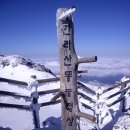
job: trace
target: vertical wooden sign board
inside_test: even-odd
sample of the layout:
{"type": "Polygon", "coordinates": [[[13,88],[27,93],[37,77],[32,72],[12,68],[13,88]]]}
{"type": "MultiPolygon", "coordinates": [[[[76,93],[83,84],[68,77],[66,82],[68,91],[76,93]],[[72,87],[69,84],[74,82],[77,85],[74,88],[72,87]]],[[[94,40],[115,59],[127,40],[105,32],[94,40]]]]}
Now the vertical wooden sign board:
{"type": "Polygon", "coordinates": [[[78,108],[77,103],[78,105],[77,94],[77,90],[75,86],[77,86],[77,68],[76,64],[77,58],[74,47],[74,43],[73,34],[74,32],[72,19],[71,15],[64,18],[60,20],[59,18],[61,14],[65,12],[68,9],[58,9],[57,14],[57,25],[59,49],[60,68],[60,88],[64,93],[64,97],[63,95],[61,100],[62,104],[62,130],[76,130],[76,119],[75,110],[76,112],[78,108]]]}
{"type": "Polygon", "coordinates": [[[59,96],[61,96],[62,112],[62,130],[78,130],[77,122],[80,116],[84,117],[92,121],[95,121],[95,117],[92,116],[84,113],[79,112],[77,94],[77,73],[78,65],[79,63],[88,62],[93,62],[95,61],[95,57],[93,58],[86,58],[78,59],[75,51],[74,44],[74,39],[73,37],[74,33],[73,22],[70,8],[69,10],[65,8],[61,8],[57,10],[57,29],[58,37],[59,51],[60,69],[60,91],[52,100],[52,101],[56,100],[59,96]]]}

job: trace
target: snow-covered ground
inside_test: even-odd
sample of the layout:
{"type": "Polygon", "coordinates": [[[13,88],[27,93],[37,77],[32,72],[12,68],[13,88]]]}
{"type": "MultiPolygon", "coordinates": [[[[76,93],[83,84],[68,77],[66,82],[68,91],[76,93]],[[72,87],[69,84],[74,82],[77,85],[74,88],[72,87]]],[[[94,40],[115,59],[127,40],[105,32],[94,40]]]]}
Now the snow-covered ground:
{"type": "MultiPolygon", "coordinates": [[[[55,76],[51,70],[42,65],[35,63],[31,60],[27,60],[19,56],[0,56],[0,77],[22,81],[29,83],[30,80],[32,75],[36,75],[37,79],[44,79],[51,78],[55,77],[55,76]]],[[[115,129],[122,130],[130,130],[130,117],[127,111],[127,114],[121,112],[122,107],[122,103],[117,103],[117,104],[110,107],[109,109],[104,106],[101,107],[105,107],[101,110],[101,119],[98,124],[94,123],[83,118],[80,119],[80,124],[81,130],[94,130],[98,129],[105,130],[117,130],[115,129]]],[[[0,108],[0,129],[5,128],[8,130],[30,130],[34,128],[32,112],[30,111],[21,110],[15,109],[0,108]]],[[[60,130],[61,116],[61,108],[60,103],[56,105],[43,107],[40,108],[39,116],[40,114],[40,122],[41,128],[45,127],[52,130],[60,130]]],[[[21,94],[30,96],[31,92],[35,90],[35,88],[31,88],[27,86],[18,86],[6,83],[0,82],[0,90],[21,93],[21,94]]],[[[29,105],[32,103],[29,101],[25,100],[21,98],[15,98],[7,96],[4,96],[0,95],[0,103],[5,103],[20,104],[29,105]]],[[[79,100],[79,107],[82,112],[88,113],[94,115],[94,111],[85,108],[82,104],[83,103],[90,106],[96,111],[96,104],[87,100],[80,96],[78,96],[79,100]]],[[[108,96],[117,92],[122,88],[116,88],[112,90],[103,94],[101,99],[105,104],[109,104],[116,100],[120,98],[121,94],[118,95],[108,100],[105,100],[108,96]]],[[[96,92],[98,92],[99,87],[103,90],[112,86],[102,84],[96,81],[90,81],[88,82],[82,84],[84,84],[88,87],[92,89],[96,92]]],[[[48,90],[57,88],[61,87],[59,82],[55,82],[51,83],[46,83],[38,86],[38,91],[48,90]]],[[[37,102],[41,103],[45,102],[50,101],[54,94],[47,94],[49,95],[40,96],[39,101],[37,102]]],[[[92,94],[87,91],[83,89],[79,89],[79,93],[80,92],[90,97],[95,101],[97,102],[97,96],[92,94]]],[[[130,102],[129,97],[127,102],[130,102]]]]}
{"type": "MultiPolygon", "coordinates": [[[[37,79],[42,79],[53,78],[55,77],[50,70],[46,68],[43,66],[35,65],[35,68],[30,65],[35,63],[32,62],[29,64],[30,66],[27,65],[27,61],[29,60],[24,59],[23,61],[23,58],[18,56],[8,56],[6,57],[0,57],[0,77],[4,78],[17,80],[19,81],[23,81],[28,83],[31,79],[32,74],[37,76],[37,79]]],[[[1,108],[0,111],[0,126],[4,128],[10,127],[12,130],[30,130],[34,128],[33,121],[32,111],[28,111],[13,109],[1,108]]],[[[53,116],[57,118],[61,116],[60,111],[60,104],[56,105],[46,107],[42,107],[40,110],[40,119],[41,127],[43,122],[43,121],[47,119],[48,117],[52,117],[53,116]]],[[[21,94],[30,96],[31,92],[35,90],[35,88],[30,89],[30,87],[26,86],[18,86],[6,83],[0,82],[0,90],[14,92],[21,93],[21,94]]],[[[30,105],[31,102],[25,100],[21,98],[22,99],[17,99],[12,97],[6,96],[1,96],[0,94],[0,102],[3,103],[9,103],[25,105],[30,105]]],[[[59,88],[59,82],[52,82],[54,83],[49,83],[43,84],[38,87],[38,91],[47,90],[58,88],[59,88]]],[[[39,103],[50,101],[50,100],[53,95],[54,94],[47,94],[49,95],[41,96],[39,99],[39,103]]]]}

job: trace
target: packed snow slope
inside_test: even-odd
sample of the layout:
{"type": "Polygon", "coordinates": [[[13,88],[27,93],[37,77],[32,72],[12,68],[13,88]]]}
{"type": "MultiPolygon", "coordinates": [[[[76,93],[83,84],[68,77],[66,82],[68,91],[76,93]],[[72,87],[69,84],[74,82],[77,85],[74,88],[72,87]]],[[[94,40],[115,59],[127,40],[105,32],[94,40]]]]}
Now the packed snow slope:
{"type": "MultiPolygon", "coordinates": [[[[1,54],[0,59],[0,77],[10,79],[27,82],[27,83],[30,82],[31,78],[32,75],[36,75],[37,79],[43,79],[54,78],[55,76],[50,69],[46,68],[45,66],[34,62],[28,59],[26,59],[20,56],[15,55],[11,56],[2,56],[1,54]]],[[[27,111],[15,109],[0,108],[0,127],[6,128],[8,127],[12,129],[13,130],[30,130],[34,128],[33,121],[32,111],[27,111]]],[[[31,92],[35,89],[27,86],[18,85],[20,86],[18,86],[11,84],[0,82],[0,90],[14,92],[21,93],[21,94],[30,96],[31,92]]],[[[54,116],[55,117],[59,117],[61,116],[60,111],[60,104],[56,105],[46,107],[42,107],[40,110],[40,117],[41,127],[43,122],[43,121],[50,117],[54,116]]],[[[4,96],[0,95],[0,102],[3,103],[8,103],[26,105],[30,105],[31,103],[30,101],[26,101],[23,99],[17,99],[12,97],[4,96]]],[[[38,91],[47,90],[58,88],[59,88],[59,82],[55,82],[51,83],[48,83],[40,85],[39,84],[38,91]]],[[[47,94],[49,95],[41,96],[39,99],[39,103],[50,101],[50,100],[53,95],[54,94],[47,94]]]]}
{"type": "MultiPolygon", "coordinates": [[[[49,69],[44,66],[44,65],[33,62],[32,60],[26,59],[20,56],[15,55],[11,56],[6,56],[0,55],[0,77],[10,79],[12,79],[29,83],[32,75],[36,75],[37,79],[44,79],[51,78],[55,77],[55,74],[49,69]]],[[[116,103],[118,104],[112,106],[108,109],[105,108],[101,110],[101,118],[99,124],[93,123],[92,122],[82,118],[80,120],[80,124],[81,130],[94,130],[98,129],[105,130],[114,130],[116,129],[121,130],[125,129],[126,130],[130,130],[130,120],[130,116],[125,114],[121,112],[122,107],[122,103],[116,103]],[[127,125],[124,124],[127,123],[127,125]]],[[[32,112],[30,111],[26,111],[18,109],[11,109],[0,108],[0,130],[30,130],[34,129],[33,119],[32,112]]],[[[58,105],[54,105],[43,107],[41,107],[39,112],[40,118],[40,124],[41,128],[46,128],[46,130],[61,130],[61,108],[60,104],[56,104],[58,105]]],[[[28,86],[24,86],[20,85],[18,86],[11,84],[0,82],[0,90],[20,93],[24,95],[26,95],[30,96],[31,92],[32,92],[36,89],[35,88],[31,88],[28,86]]],[[[26,105],[30,105],[31,103],[29,100],[25,100],[21,98],[15,98],[7,96],[4,96],[0,95],[0,103],[8,103],[26,105]]],[[[94,103],[90,101],[86,100],[81,96],[78,96],[79,102],[79,107],[81,111],[93,115],[95,114],[95,112],[91,110],[85,108],[82,104],[83,103],[90,106],[95,110],[96,107],[94,103]]],[[[97,92],[97,91],[99,87],[103,90],[110,86],[102,84],[96,81],[87,81],[87,82],[83,84],[97,92]]],[[[59,82],[54,82],[52,83],[39,84],[38,91],[50,90],[53,89],[61,87],[59,82]]],[[[109,100],[103,100],[109,95],[114,94],[114,93],[119,91],[120,87],[112,90],[106,93],[102,96],[102,100],[106,103],[108,104],[120,98],[121,94],[118,95],[114,97],[109,100]]],[[[40,96],[38,102],[41,103],[49,101],[53,97],[55,93],[51,94],[49,94],[42,96],[40,96]]],[[[81,88],[77,90],[91,98],[95,101],[97,102],[97,97],[84,89],[81,88]]],[[[129,99],[128,102],[130,101],[129,99]]]]}
{"type": "Polygon", "coordinates": [[[31,75],[36,75],[38,79],[50,78],[55,76],[50,69],[47,68],[43,65],[36,63],[29,59],[26,59],[20,56],[16,55],[8,56],[4,56],[0,55],[0,68],[1,70],[0,75],[3,77],[14,79],[25,81],[28,81],[28,77],[29,79],[31,75]]]}

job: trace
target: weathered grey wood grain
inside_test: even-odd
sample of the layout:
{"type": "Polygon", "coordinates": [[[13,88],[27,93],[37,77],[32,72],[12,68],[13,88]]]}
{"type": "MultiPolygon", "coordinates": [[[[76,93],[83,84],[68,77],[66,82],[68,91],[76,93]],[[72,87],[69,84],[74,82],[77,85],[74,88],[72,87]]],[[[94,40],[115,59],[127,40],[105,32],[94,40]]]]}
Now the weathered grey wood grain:
{"type": "Polygon", "coordinates": [[[92,121],[95,121],[95,117],[88,114],[87,114],[80,112],[78,105],[77,92],[77,82],[78,64],[80,63],[93,62],[97,60],[97,57],[87,58],[82,58],[78,59],[78,58],[75,51],[74,44],[74,30],[72,16],[68,14],[67,13],[68,8],[61,8],[57,10],[57,31],[59,48],[59,52],[60,68],[60,92],[52,99],[56,100],[61,94],[61,92],[64,92],[61,97],[62,116],[62,130],[78,130],[79,128],[77,122],[79,119],[79,117],[83,117],[88,119],[92,121]],[[65,16],[63,17],[61,19],[61,16],[65,16]],[[67,14],[66,16],[64,15],[67,14]]]}
{"type": "Polygon", "coordinates": [[[76,88],[77,84],[77,72],[78,66],[76,66],[77,60],[78,60],[77,56],[75,52],[74,45],[73,32],[74,34],[72,18],[71,16],[66,17],[65,19],[61,20],[58,19],[60,15],[66,11],[68,9],[62,8],[57,10],[57,27],[58,37],[59,51],[60,69],[60,87],[61,91],[64,91],[64,97],[61,97],[62,109],[62,130],[77,130],[77,115],[75,114],[78,110],[77,90],[76,88]]]}

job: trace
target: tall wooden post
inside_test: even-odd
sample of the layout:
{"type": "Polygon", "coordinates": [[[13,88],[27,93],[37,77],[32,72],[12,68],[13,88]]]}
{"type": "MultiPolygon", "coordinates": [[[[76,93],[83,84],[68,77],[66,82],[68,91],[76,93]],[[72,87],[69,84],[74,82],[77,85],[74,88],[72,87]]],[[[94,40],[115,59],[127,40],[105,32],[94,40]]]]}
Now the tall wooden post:
{"type": "Polygon", "coordinates": [[[77,61],[77,57],[75,52],[74,45],[73,32],[74,34],[72,18],[73,17],[69,16],[64,18],[60,20],[59,17],[68,9],[58,9],[57,14],[57,25],[59,49],[60,71],[60,88],[64,93],[64,94],[61,99],[62,105],[62,130],[76,130],[77,125],[76,122],[77,118],[76,113],[78,110],[77,90],[76,85],[77,87],[77,70],[78,66],[75,64],[77,61]]]}
{"type": "Polygon", "coordinates": [[[78,130],[78,127],[77,122],[80,116],[84,117],[92,121],[95,121],[95,117],[91,116],[91,115],[80,112],[78,107],[77,90],[77,75],[78,65],[79,63],[92,62],[96,61],[97,59],[96,57],[90,58],[84,58],[78,59],[75,51],[74,44],[74,37],[73,39],[74,32],[72,16],[71,14],[75,11],[75,8],[71,8],[69,9],[65,8],[61,8],[57,10],[57,31],[59,48],[59,52],[60,68],[60,91],[53,99],[53,101],[57,99],[60,95],[61,96],[62,110],[62,130],[78,130]]]}

